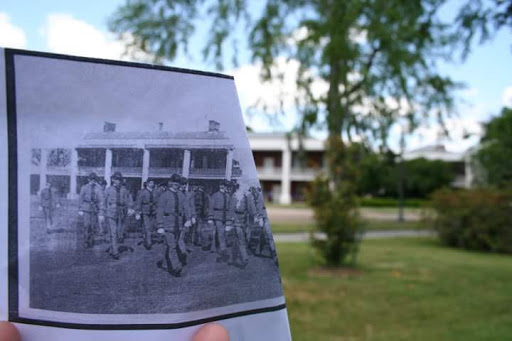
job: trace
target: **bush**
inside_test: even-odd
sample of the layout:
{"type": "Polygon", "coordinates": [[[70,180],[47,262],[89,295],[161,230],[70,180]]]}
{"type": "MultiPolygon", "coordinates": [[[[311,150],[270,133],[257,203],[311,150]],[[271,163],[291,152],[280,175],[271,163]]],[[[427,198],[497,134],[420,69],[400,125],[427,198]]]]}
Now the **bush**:
{"type": "MultiPolygon", "coordinates": [[[[364,197],[360,199],[360,205],[364,207],[398,207],[398,199],[394,198],[379,198],[381,197],[369,198],[364,197]]],[[[428,203],[428,201],[424,199],[407,199],[403,202],[405,207],[416,208],[425,207],[428,203]]]]}
{"type": "Polygon", "coordinates": [[[432,225],[437,232],[442,242],[450,246],[468,249],[493,252],[512,253],[512,193],[488,189],[476,189],[474,190],[441,190],[432,195],[432,207],[435,213],[430,218],[432,225]]]}

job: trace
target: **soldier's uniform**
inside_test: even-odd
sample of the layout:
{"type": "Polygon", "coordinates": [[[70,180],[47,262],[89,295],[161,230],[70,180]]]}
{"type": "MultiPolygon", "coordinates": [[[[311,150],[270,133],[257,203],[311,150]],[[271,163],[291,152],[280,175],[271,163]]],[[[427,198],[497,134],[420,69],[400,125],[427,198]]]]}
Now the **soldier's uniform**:
{"type": "Polygon", "coordinates": [[[201,246],[205,245],[204,238],[206,223],[208,212],[208,205],[209,197],[202,187],[198,187],[193,193],[194,204],[195,208],[196,216],[196,223],[193,228],[193,232],[192,237],[194,244],[201,246]]]}
{"type": "MultiPolygon", "coordinates": [[[[158,200],[158,204],[156,213],[156,217],[159,230],[158,233],[164,233],[165,237],[166,245],[165,259],[168,271],[175,276],[180,276],[184,259],[180,259],[178,252],[183,253],[183,244],[180,248],[180,237],[183,227],[183,219],[188,220],[189,217],[187,215],[189,211],[186,207],[186,201],[185,197],[178,187],[174,188],[171,188],[161,193],[158,200]]],[[[179,184],[181,179],[179,175],[174,174],[169,181],[179,184]]],[[[159,265],[163,264],[159,261],[159,265]]]]}
{"type": "Polygon", "coordinates": [[[257,189],[253,191],[253,196],[255,205],[256,217],[260,226],[262,227],[262,235],[258,244],[256,252],[257,254],[261,254],[265,243],[267,243],[270,250],[271,256],[277,264],[277,260],[275,244],[271,233],[270,226],[262,193],[257,189]]]}
{"type": "Polygon", "coordinates": [[[145,187],[139,193],[136,201],[135,208],[136,212],[141,216],[142,220],[144,240],[144,246],[149,250],[152,244],[151,237],[152,233],[155,228],[156,210],[156,205],[155,190],[145,187]]]}
{"type": "Polygon", "coordinates": [[[231,203],[231,197],[226,188],[230,184],[224,181],[221,185],[221,189],[213,194],[209,199],[208,216],[208,221],[214,225],[214,236],[212,242],[212,249],[216,247],[216,241],[218,245],[217,251],[219,256],[218,260],[225,260],[225,256],[227,255],[225,230],[227,223],[233,221],[233,213],[231,203]]]}
{"type": "Polygon", "coordinates": [[[249,258],[247,252],[247,240],[246,233],[248,233],[249,223],[249,216],[254,216],[255,210],[254,201],[244,193],[238,199],[236,193],[232,197],[232,203],[234,215],[235,242],[232,249],[232,262],[235,263],[240,259],[242,268],[247,265],[249,258]]]}
{"type": "MultiPolygon", "coordinates": [[[[186,189],[186,186],[188,182],[184,177],[182,180],[182,192],[184,196],[185,200],[186,218],[192,222],[196,222],[197,223],[195,203],[194,200],[194,193],[186,189]]],[[[180,240],[181,239],[188,244],[192,244],[192,235],[196,224],[192,223],[190,227],[184,227],[180,236],[180,240]]],[[[185,224],[185,216],[183,221],[185,224]]]]}
{"type": "Polygon", "coordinates": [[[58,200],[58,196],[55,190],[51,187],[47,187],[42,189],[40,193],[41,198],[40,207],[43,212],[47,233],[50,233],[53,226],[53,215],[55,208],[59,205],[58,200]]]}
{"type": "MultiPolygon", "coordinates": [[[[118,242],[123,242],[124,238],[124,227],[127,213],[131,212],[133,205],[133,201],[131,196],[127,189],[119,183],[118,185],[112,185],[105,190],[105,208],[106,216],[108,221],[110,238],[111,239],[110,254],[117,260],[119,253],[118,246],[118,242]]],[[[122,182],[122,175],[117,171],[112,177],[113,180],[118,179],[122,182]]]]}
{"type": "Polygon", "coordinates": [[[97,179],[95,173],[90,173],[89,178],[90,182],[81,187],[79,198],[79,212],[82,212],[84,231],[84,241],[86,247],[93,247],[94,238],[94,228],[99,225],[98,216],[104,216],[105,209],[104,196],[100,186],[96,181],[97,179]]]}

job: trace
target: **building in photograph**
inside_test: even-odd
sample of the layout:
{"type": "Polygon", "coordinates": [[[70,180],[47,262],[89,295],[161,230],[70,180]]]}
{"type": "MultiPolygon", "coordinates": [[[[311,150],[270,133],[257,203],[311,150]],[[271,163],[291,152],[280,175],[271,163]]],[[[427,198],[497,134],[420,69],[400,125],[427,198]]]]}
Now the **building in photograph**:
{"type": "Polygon", "coordinates": [[[106,122],[102,132],[93,132],[86,134],[75,146],[49,149],[35,147],[32,151],[31,192],[35,194],[45,187],[46,180],[53,181],[59,194],[75,197],[91,172],[95,173],[110,183],[110,175],[117,171],[121,172],[126,179],[128,189],[133,193],[137,192],[149,177],[156,179],[168,179],[171,174],[176,173],[188,178],[192,184],[200,179],[202,184],[213,189],[220,180],[238,178],[243,174],[239,163],[234,157],[234,145],[225,132],[221,131],[219,123],[215,121],[209,121],[208,128],[203,131],[176,133],[166,132],[160,122],[158,130],[149,132],[117,132],[115,124],[106,122]]]}

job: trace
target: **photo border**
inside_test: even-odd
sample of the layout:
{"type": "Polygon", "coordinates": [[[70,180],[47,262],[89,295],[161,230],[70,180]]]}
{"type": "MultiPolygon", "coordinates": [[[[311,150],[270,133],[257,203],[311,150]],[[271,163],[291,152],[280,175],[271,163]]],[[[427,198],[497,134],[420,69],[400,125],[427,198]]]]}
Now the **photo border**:
{"type": "Polygon", "coordinates": [[[222,320],[256,314],[278,311],[286,308],[286,304],[282,304],[268,307],[242,311],[178,323],[164,324],[87,324],[62,322],[25,318],[19,316],[19,292],[18,233],[18,172],[17,137],[16,85],[15,56],[17,55],[66,60],[98,64],[120,66],[191,74],[235,80],[233,76],[218,73],[208,72],[172,67],[131,62],[74,56],[51,53],[4,48],[5,60],[6,97],[8,144],[8,255],[8,319],[12,322],[53,327],[76,329],[105,330],[141,330],[164,329],[177,329],[222,320]]]}

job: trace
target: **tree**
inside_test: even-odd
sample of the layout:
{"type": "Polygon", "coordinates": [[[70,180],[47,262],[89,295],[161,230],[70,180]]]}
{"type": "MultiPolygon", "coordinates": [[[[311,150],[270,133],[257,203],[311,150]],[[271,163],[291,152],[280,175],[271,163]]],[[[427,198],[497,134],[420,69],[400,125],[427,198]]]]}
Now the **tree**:
{"type": "Polygon", "coordinates": [[[480,185],[489,185],[496,188],[511,187],[512,183],[512,108],[503,108],[500,115],[492,119],[484,125],[485,133],[481,140],[481,144],[474,157],[477,168],[481,168],[480,177],[476,177],[480,185]]]}
{"type": "Polygon", "coordinates": [[[441,7],[448,0],[345,0],[269,0],[258,2],[239,0],[139,0],[128,2],[119,8],[110,21],[111,29],[124,37],[128,33],[131,37],[131,47],[152,53],[157,60],[175,58],[180,47],[186,50],[195,26],[205,23],[197,21],[206,13],[211,17],[211,24],[204,50],[205,58],[214,62],[221,68],[229,39],[235,39],[236,25],[245,24],[249,28],[248,43],[253,61],[261,62],[263,81],[279,77],[275,66],[281,56],[298,62],[296,104],[301,117],[300,130],[303,134],[314,124],[323,123],[328,133],[327,145],[329,170],[326,178],[317,180],[317,189],[309,194],[321,230],[327,233],[328,239],[325,243],[315,241],[329,264],[337,265],[347,260],[347,248],[355,253],[359,224],[354,190],[358,174],[355,165],[360,159],[358,150],[349,146],[355,136],[367,143],[386,145],[390,127],[399,120],[407,120],[411,131],[425,118],[435,115],[440,120],[452,110],[452,93],[458,85],[437,71],[436,63],[440,58],[451,59],[451,46],[459,39],[450,29],[449,23],[443,22],[438,14],[441,7]],[[314,93],[311,86],[316,82],[323,82],[328,90],[320,94],[314,93]],[[264,3],[260,14],[252,19],[249,14],[255,3],[264,3]],[[339,215],[340,208],[346,211],[339,215]]]}

